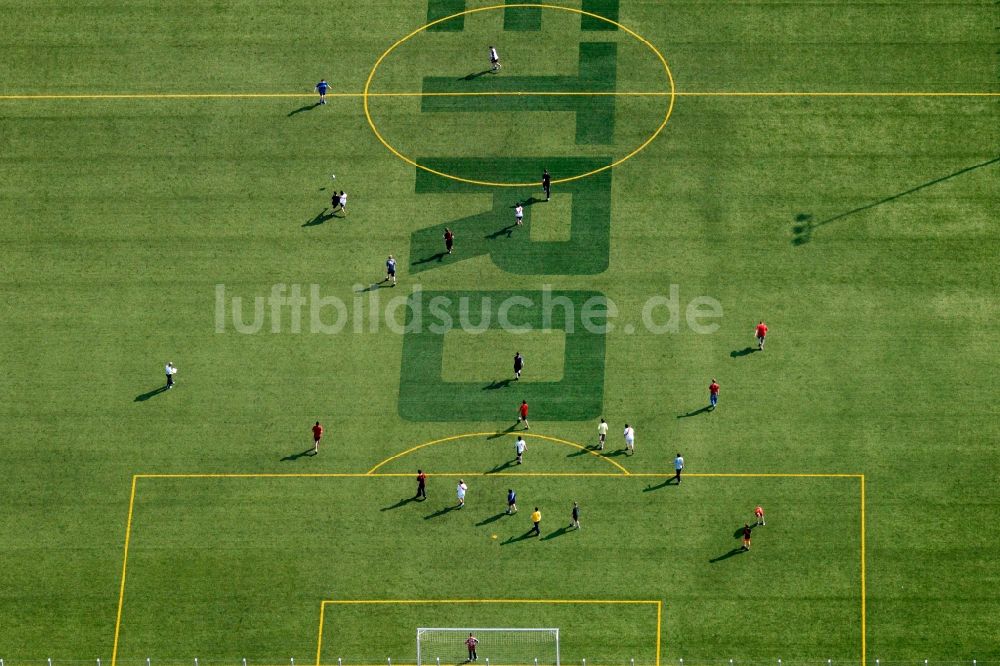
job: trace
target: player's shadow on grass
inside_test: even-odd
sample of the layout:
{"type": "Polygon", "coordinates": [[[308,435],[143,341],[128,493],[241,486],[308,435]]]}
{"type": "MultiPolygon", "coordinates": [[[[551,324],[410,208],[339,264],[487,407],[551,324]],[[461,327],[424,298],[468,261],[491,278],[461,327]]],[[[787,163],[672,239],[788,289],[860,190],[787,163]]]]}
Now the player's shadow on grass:
{"type": "Polygon", "coordinates": [[[504,227],[493,232],[485,235],[484,238],[490,240],[494,240],[504,235],[509,238],[512,237],[513,232],[517,225],[515,223],[504,227]]]}
{"type": "Polygon", "coordinates": [[[603,457],[604,455],[603,450],[599,449],[595,444],[590,446],[582,447],[576,451],[566,454],[566,457],[576,457],[589,454],[593,452],[597,455],[603,457]]]}
{"type": "Polygon", "coordinates": [[[716,557],[709,560],[710,563],[716,563],[718,562],[746,552],[742,547],[735,547],[728,552],[716,557]]]}
{"type": "Polygon", "coordinates": [[[491,435],[486,438],[487,440],[500,438],[514,431],[519,425],[519,423],[514,423],[503,431],[499,431],[491,435]]]}
{"type": "Polygon", "coordinates": [[[284,457],[279,460],[284,461],[294,461],[300,458],[305,457],[310,457],[316,454],[313,448],[309,448],[299,453],[289,455],[284,457]]]}
{"type": "Polygon", "coordinates": [[[132,402],[145,402],[151,398],[154,398],[162,393],[166,393],[167,389],[167,385],[165,384],[156,388],[151,391],[147,391],[136,396],[132,402]]]}
{"type": "Polygon", "coordinates": [[[497,521],[504,517],[505,515],[509,515],[505,512],[501,512],[494,515],[484,519],[476,523],[477,526],[483,526],[497,521]]]}
{"type": "Polygon", "coordinates": [[[507,469],[516,465],[516,460],[509,460],[497,465],[484,473],[488,474],[493,474],[501,472],[507,469]]]}
{"type": "Polygon", "coordinates": [[[424,519],[427,520],[433,519],[442,516],[460,508],[460,505],[455,504],[447,506],[431,514],[424,516],[424,519]]]}
{"type": "Polygon", "coordinates": [[[675,477],[667,477],[660,483],[656,485],[647,485],[643,490],[643,492],[652,492],[666,487],[672,485],[677,485],[673,483],[675,477]]]}
{"type": "Polygon", "coordinates": [[[541,538],[541,540],[549,540],[557,538],[573,530],[568,526],[563,526],[557,530],[541,538]]]}
{"type": "Polygon", "coordinates": [[[394,504],[381,508],[380,511],[384,512],[400,508],[410,503],[418,501],[416,497],[408,497],[398,501],[394,504]]]}
{"type": "MultiPolygon", "coordinates": [[[[527,199],[520,202],[522,206],[531,206],[537,203],[543,202],[546,200],[540,199],[532,196],[527,199]]],[[[517,204],[510,207],[515,209],[517,204]]]]}
{"type": "Polygon", "coordinates": [[[135,396],[134,402],[141,402],[145,401],[162,393],[167,391],[168,389],[167,385],[163,385],[155,389],[139,395],[135,396]]]}
{"type": "Polygon", "coordinates": [[[459,78],[458,80],[464,80],[468,81],[476,79],[484,75],[491,73],[492,72],[491,68],[477,72],[471,73],[465,76],[459,78]]]}
{"type": "Polygon", "coordinates": [[[498,380],[491,383],[483,387],[482,390],[494,390],[508,387],[513,380],[509,379],[498,380]]]}
{"type": "Polygon", "coordinates": [[[319,101],[314,103],[305,105],[288,113],[287,116],[290,117],[303,112],[309,111],[316,108],[322,104],[319,101]]]}
{"type": "Polygon", "coordinates": [[[500,545],[506,545],[515,543],[532,538],[537,538],[537,536],[533,528],[518,536],[509,537],[509,538],[503,541],[500,545]]]}
{"type": "Polygon", "coordinates": [[[701,408],[677,416],[678,419],[691,417],[706,413],[708,413],[712,411],[710,404],[701,408]]]}
{"type": "Polygon", "coordinates": [[[441,262],[447,254],[447,252],[442,251],[437,253],[421,259],[413,261],[410,265],[419,265],[436,261],[441,262]]]}
{"type": "Polygon", "coordinates": [[[322,211],[313,218],[307,221],[300,226],[304,227],[308,227],[321,225],[328,220],[332,219],[336,216],[332,213],[327,213],[325,207],[323,211],[322,211]]]}
{"type": "Polygon", "coordinates": [[[819,221],[813,221],[813,215],[805,213],[800,213],[795,216],[796,224],[793,228],[794,236],[792,241],[793,245],[802,245],[809,242],[815,229],[850,216],[894,201],[909,195],[972,171],[1000,162],[1000,156],[972,165],[920,184],[907,190],[886,197],[882,199],[847,211],[819,221]]]}
{"type": "Polygon", "coordinates": [[[381,282],[373,283],[366,287],[359,289],[355,290],[355,293],[363,293],[377,290],[381,288],[385,281],[384,280],[381,282]]]}
{"type": "Polygon", "coordinates": [[[755,353],[758,349],[748,346],[743,349],[739,350],[735,350],[730,353],[731,358],[737,358],[747,356],[755,353]]]}

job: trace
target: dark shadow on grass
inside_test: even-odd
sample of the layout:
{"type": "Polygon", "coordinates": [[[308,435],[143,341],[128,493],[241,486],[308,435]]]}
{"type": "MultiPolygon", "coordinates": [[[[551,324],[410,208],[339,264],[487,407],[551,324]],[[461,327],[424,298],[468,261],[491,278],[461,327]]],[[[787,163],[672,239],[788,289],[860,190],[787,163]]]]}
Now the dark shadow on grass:
{"type": "Polygon", "coordinates": [[[409,497],[407,498],[401,499],[392,505],[381,508],[380,511],[387,511],[396,509],[404,506],[410,503],[417,501],[417,497],[409,497]]]}
{"type": "Polygon", "coordinates": [[[484,236],[485,239],[493,240],[505,235],[509,238],[512,236],[513,230],[517,227],[516,223],[502,228],[496,231],[491,233],[484,236]]]}
{"type": "Polygon", "coordinates": [[[305,227],[317,226],[322,224],[326,221],[335,217],[332,213],[327,214],[325,207],[323,210],[312,219],[307,221],[300,226],[305,227]]]}
{"type": "Polygon", "coordinates": [[[715,563],[732,557],[743,553],[748,551],[743,550],[742,547],[735,547],[728,552],[724,554],[709,560],[710,563],[715,563]]]}
{"type": "Polygon", "coordinates": [[[589,454],[593,452],[599,456],[604,456],[604,452],[596,446],[587,446],[576,450],[570,453],[566,454],[566,457],[576,457],[589,454]]]}
{"type": "Polygon", "coordinates": [[[501,545],[506,545],[532,538],[537,536],[532,528],[523,534],[519,536],[514,537],[510,537],[501,543],[501,545]]]}
{"type": "Polygon", "coordinates": [[[499,380],[495,381],[483,387],[482,390],[494,390],[508,387],[513,380],[509,379],[499,380]]]}
{"type": "Polygon", "coordinates": [[[1000,156],[972,165],[923,183],[904,191],[819,221],[813,221],[812,215],[805,213],[800,213],[795,217],[797,224],[792,228],[795,235],[792,241],[794,245],[803,245],[811,240],[812,232],[818,228],[845,218],[897,200],[924,189],[941,183],[972,171],[1000,162],[1000,156]]]}
{"type": "Polygon", "coordinates": [[[712,411],[711,405],[708,405],[693,411],[683,414],[677,416],[678,419],[691,417],[695,416],[712,411]]]}
{"type": "Polygon", "coordinates": [[[441,262],[447,253],[443,251],[415,261],[410,265],[419,265],[436,261],[441,262]]]}
{"type": "Polygon", "coordinates": [[[134,402],[141,402],[145,401],[162,393],[167,391],[168,389],[167,385],[163,385],[155,389],[142,394],[138,395],[134,398],[134,402]]]}
{"type": "Polygon", "coordinates": [[[731,358],[735,358],[742,357],[750,355],[758,351],[756,348],[750,347],[748,346],[743,349],[739,350],[735,350],[730,353],[731,358]]]}
{"type": "Polygon", "coordinates": [[[514,431],[518,426],[520,422],[516,422],[503,431],[499,431],[487,437],[488,440],[492,439],[496,439],[504,436],[514,431]]]}
{"type": "Polygon", "coordinates": [[[652,492],[666,487],[672,484],[674,477],[667,477],[660,483],[656,485],[647,485],[643,490],[643,492],[652,492]]]}
{"type": "Polygon", "coordinates": [[[604,457],[611,458],[616,457],[627,456],[629,455],[627,449],[623,448],[601,454],[604,457]]]}
{"type": "Polygon", "coordinates": [[[541,540],[548,540],[557,538],[573,530],[568,526],[564,526],[553,532],[541,538],[541,540]]]}
{"type": "Polygon", "coordinates": [[[299,453],[293,454],[288,455],[280,459],[280,461],[294,461],[300,458],[305,457],[310,457],[316,454],[313,448],[309,448],[299,453]]]}
{"type": "Polygon", "coordinates": [[[363,293],[377,290],[381,288],[385,280],[381,282],[373,283],[370,285],[368,287],[356,290],[355,293],[363,293]]]}
{"type": "Polygon", "coordinates": [[[516,465],[516,460],[509,460],[497,465],[484,473],[488,474],[494,474],[505,470],[516,465]]]}
{"type": "Polygon", "coordinates": [[[424,516],[424,520],[429,520],[444,515],[453,511],[459,509],[460,505],[457,504],[453,505],[447,506],[431,514],[424,516]]]}
{"type": "Polygon", "coordinates": [[[493,69],[487,69],[477,72],[471,73],[463,77],[461,77],[457,80],[464,80],[468,81],[476,79],[484,75],[491,73],[493,69]]]}
{"type": "Polygon", "coordinates": [[[288,113],[287,116],[290,117],[300,113],[309,111],[321,105],[320,101],[314,103],[305,105],[288,113]]]}
{"type": "Polygon", "coordinates": [[[484,519],[476,523],[477,526],[483,526],[494,522],[502,518],[506,515],[506,512],[501,512],[494,515],[484,519]]]}

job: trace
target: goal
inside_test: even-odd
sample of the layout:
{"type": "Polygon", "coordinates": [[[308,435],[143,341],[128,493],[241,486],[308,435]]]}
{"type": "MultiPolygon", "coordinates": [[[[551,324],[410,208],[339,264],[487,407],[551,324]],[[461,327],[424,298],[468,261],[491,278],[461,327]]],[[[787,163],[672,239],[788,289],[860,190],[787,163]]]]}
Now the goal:
{"type": "Polygon", "coordinates": [[[500,628],[455,627],[449,628],[417,628],[417,666],[453,666],[467,661],[468,653],[466,642],[470,633],[478,639],[477,651],[478,661],[493,666],[559,666],[559,628],[500,628]]]}

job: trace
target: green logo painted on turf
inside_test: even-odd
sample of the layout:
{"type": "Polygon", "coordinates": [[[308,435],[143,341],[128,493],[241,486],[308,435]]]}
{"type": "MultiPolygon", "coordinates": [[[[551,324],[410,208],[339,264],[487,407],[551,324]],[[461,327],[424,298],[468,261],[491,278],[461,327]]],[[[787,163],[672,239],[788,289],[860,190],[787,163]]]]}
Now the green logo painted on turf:
{"type": "MultiPolygon", "coordinates": [[[[418,291],[412,294],[408,305],[401,366],[399,413],[403,418],[413,421],[469,421],[514,420],[515,409],[521,400],[526,400],[540,420],[582,420],[597,417],[602,409],[605,361],[606,296],[596,291],[542,291],[418,291]],[[448,382],[442,378],[446,335],[476,335],[489,330],[508,330],[512,344],[509,355],[513,356],[518,331],[562,331],[565,337],[561,381],[533,382],[523,378],[512,391],[512,373],[504,377],[484,376],[481,381],[448,382]]],[[[473,365],[482,359],[468,358],[461,361],[473,365]]],[[[497,350],[498,354],[507,354],[507,350],[497,350]]]]}
{"type": "MultiPolygon", "coordinates": [[[[449,221],[413,232],[410,245],[410,272],[417,273],[440,267],[446,261],[452,263],[486,255],[500,268],[513,274],[554,275],[580,275],[600,273],[607,269],[609,258],[612,172],[605,171],[594,176],[557,185],[552,202],[545,202],[540,186],[522,189],[506,188],[492,190],[492,206],[487,210],[474,215],[449,221]],[[565,223],[568,234],[564,240],[532,240],[534,220],[543,213],[548,216],[547,224],[565,223]],[[459,253],[445,256],[442,240],[445,226],[454,232],[459,253]],[[524,210],[523,226],[515,225],[515,206],[521,202],[524,210]]],[[[609,158],[533,158],[455,158],[445,159],[421,158],[419,162],[435,170],[463,173],[485,178],[533,179],[540,176],[545,167],[555,173],[579,173],[599,168],[609,163],[609,158]]],[[[417,170],[415,190],[418,194],[443,192],[456,194],[483,193],[483,187],[444,179],[422,170],[417,170]]],[[[534,237],[542,236],[541,230],[535,229],[534,237]]]]}
{"type": "Polygon", "coordinates": [[[609,93],[615,91],[617,68],[617,44],[609,42],[584,42],[579,45],[579,71],[577,75],[536,76],[518,75],[463,77],[423,77],[423,92],[432,94],[421,97],[421,110],[425,112],[471,112],[492,113],[522,111],[568,111],[576,114],[576,144],[612,144],[614,135],[615,101],[614,96],[552,95],[500,95],[450,96],[441,93],[479,92],[484,93],[523,93],[527,92],[548,93],[609,93]]]}

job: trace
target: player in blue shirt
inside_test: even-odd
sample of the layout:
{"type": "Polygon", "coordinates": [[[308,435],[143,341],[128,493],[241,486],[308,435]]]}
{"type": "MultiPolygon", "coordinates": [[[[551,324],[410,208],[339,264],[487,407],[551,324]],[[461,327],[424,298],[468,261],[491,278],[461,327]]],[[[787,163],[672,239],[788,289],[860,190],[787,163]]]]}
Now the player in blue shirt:
{"type": "Polygon", "coordinates": [[[396,286],[396,261],[391,254],[389,255],[386,261],[386,268],[387,274],[385,280],[387,282],[391,280],[392,286],[396,286]]]}
{"type": "Polygon", "coordinates": [[[516,501],[516,492],[512,489],[508,489],[507,498],[508,507],[506,513],[509,515],[517,512],[516,501]]]}
{"type": "Polygon", "coordinates": [[[326,99],[325,99],[329,85],[324,78],[315,86],[315,90],[319,95],[319,104],[326,104],[326,99]]]}

